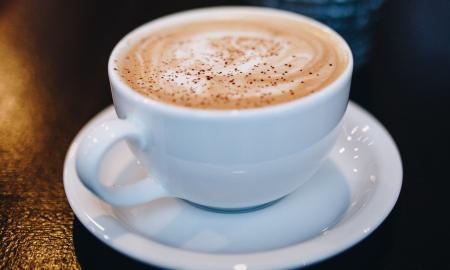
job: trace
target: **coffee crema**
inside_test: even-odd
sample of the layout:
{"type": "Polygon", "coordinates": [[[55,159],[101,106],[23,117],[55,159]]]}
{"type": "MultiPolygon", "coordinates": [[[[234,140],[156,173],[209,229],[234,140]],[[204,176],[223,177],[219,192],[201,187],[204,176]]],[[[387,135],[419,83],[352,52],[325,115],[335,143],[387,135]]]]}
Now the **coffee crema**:
{"type": "Polygon", "coordinates": [[[238,18],[220,18],[174,24],[151,33],[135,42],[115,61],[115,67],[122,80],[136,91],[154,100],[185,107],[220,110],[257,108],[291,101],[321,90],[339,77],[348,65],[349,55],[342,41],[332,32],[306,20],[297,20],[281,17],[275,19],[256,16],[248,19],[238,18]]]}

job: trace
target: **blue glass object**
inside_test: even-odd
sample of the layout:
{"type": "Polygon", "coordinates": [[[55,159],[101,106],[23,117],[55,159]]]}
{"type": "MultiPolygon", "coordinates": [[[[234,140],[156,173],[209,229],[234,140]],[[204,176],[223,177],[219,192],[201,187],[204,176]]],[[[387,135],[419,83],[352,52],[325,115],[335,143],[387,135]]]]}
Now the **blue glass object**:
{"type": "Polygon", "coordinates": [[[355,69],[359,68],[365,64],[369,58],[370,54],[374,26],[378,20],[380,8],[385,0],[250,0],[249,2],[256,5],[264,6],[287,10],[302,14],[313,18],[326,24],[335,30],[343,36],[349,44],[354,55],[355,69]]]}

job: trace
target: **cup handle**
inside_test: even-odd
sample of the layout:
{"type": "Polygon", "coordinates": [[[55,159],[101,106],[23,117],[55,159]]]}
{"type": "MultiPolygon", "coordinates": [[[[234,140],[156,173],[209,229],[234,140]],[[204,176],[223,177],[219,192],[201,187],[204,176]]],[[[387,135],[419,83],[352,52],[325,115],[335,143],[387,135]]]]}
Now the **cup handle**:
{"type": "Polygon", "coordinates": [[[82,140],[76,154],[76,170],[80,179],[85,186],[95,194],[106,202],[115,206],[130,206],[170,196],[158,181],[147,177],[133,184],[113,188],[105,186],[99,181],[98,174],[99,168],[104,155],[113,145],[122,140],[127,139],[133,142],[137,147],[144,148],[146,144],[144,138],[136,126],[126,120],[119,119],[115,119],[104,122],[89,132],[82,140]]]}

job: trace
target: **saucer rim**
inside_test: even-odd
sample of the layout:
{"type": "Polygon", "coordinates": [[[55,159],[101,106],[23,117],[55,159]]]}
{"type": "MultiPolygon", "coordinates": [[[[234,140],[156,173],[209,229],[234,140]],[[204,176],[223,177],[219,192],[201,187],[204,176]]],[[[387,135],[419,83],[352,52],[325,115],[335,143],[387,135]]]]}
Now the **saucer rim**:
{"type": "Polygon", "coordinates": [[[373,134],[377,141],[377,147],[372,148],[377,158],[377,163],[382,173],[379,177],[378,186],[364,208],[343,223],[340,223],[326,234],[311,239],[294,245],[272,250],[240,254],[215,254],[185,250],[164,245],[129,231],[125,225],[117,223],[129,233],[119,241],[111,241],[103,238],[102,234],[91,228],[91,222],[88,218],[88,213],[95,210],[112,215],[111,207],[95,197],[88,210],[82,206],[90,203],[78,203],[71,190],[73,178],[79,181],[78,176],[69,170],[69,163],[73,163],[76,150],[80,140],[90,126],[114,113],[114,108],[112,104],[90,119],[78,133],[71,143],[64,162],[63,182],[66,195],[72,209],[82,224],[101,241],[115,250],[121,253],[144,263],[165,268],[188,269],[237,269],[237,265],[244,265],[249,269],[281,269],[306,266],[319,262],[336,255],[350,248],[362,240],[375,230],[385,219],[393,209],[400,193],[402,184],[403,171],[401,158],[397,147],[392,137],[383,125],[367,111],[350,100],[345,117],[351,117],[369,125],[373,134]],[[152,250],[152,252],[142,252],[143,249],[152,250]],[[133,245],[129,245],[128,241],[134,241],[133,245]],[[176,256],[177,260],[172,260],[176,256]]]}

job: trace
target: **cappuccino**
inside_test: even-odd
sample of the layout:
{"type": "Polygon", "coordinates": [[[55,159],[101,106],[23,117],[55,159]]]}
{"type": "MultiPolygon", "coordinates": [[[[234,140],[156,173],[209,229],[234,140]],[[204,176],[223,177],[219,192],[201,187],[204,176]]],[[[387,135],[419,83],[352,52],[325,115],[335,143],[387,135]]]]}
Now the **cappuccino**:
{"type": "Polygon", "coordinates": [[[173,24],[148,33],[129,46],[115,62],[114,70],[119,74],[122,81],[135,91],[154,100],[179,106],[202,109],[224,110],[258,108],[287,102],[301,98],[321,90],[334,81],[341,75],[348,65],[349,57],[345,44],[333,31],[307,19],[295,19],[288,16],[268,17],[260,14],[250,17],[235,16],[228,14],[226,16],[185,21],[173,24]]]}

